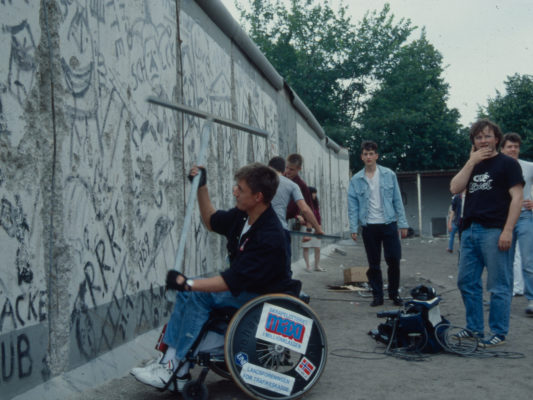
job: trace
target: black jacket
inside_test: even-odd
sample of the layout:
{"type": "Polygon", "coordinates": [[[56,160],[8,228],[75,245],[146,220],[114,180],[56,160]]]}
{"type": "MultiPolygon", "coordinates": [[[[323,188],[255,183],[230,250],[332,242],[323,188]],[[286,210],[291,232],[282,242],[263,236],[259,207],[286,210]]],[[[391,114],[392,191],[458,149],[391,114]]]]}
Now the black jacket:
{"type": "Polygon", "coordinates": [[[243,227],[248,217],[246,213],[236,208],[225,211],[219,210],[211,216],[210,223],[213,231],[226,236],[230,263],[230,267],[220,274],[228,286],[232,294],[236,295],[244,291],[260,294],[273,293],[286,293],[298,295],[301,287],[301,282],[293,280],[289,277],[286,266],[285,234],[277,216],[270,205],[260,216],[245,234],[240,238],[243,227]]]}

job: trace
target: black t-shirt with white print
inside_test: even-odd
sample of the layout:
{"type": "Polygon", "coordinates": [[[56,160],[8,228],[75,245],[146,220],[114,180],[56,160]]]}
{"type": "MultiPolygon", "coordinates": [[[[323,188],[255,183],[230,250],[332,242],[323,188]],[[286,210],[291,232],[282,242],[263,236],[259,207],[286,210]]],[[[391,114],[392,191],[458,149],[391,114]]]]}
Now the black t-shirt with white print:
{"type": "Polygon", "coordinates": [[[498,228],[503,229],[507,218],[511,197],[509,193],[509,189],[518,184],[524,185],[521,167],[517,161],[510,157],[499,153],[497,156],[484,160],[475,166],[468,182],[464,208],[462,230],[468,228],[472,222],[476,222],[487,228],[498,228]]]}

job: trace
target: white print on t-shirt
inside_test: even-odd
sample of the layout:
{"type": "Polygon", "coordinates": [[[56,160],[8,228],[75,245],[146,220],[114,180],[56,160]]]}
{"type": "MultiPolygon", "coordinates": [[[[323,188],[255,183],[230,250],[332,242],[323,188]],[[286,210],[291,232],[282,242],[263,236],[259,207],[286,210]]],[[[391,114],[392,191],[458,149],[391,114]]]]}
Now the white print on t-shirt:
{"type": "Polygon", "coordinates": [[[475,175],[473,178],[469,188],[469,193],[473,193],[480,190],[484,190],[487,191],[492,189],[492,183],[493,179],[490,179],[490,176],[488,172],[479,175],[475,175]]]}

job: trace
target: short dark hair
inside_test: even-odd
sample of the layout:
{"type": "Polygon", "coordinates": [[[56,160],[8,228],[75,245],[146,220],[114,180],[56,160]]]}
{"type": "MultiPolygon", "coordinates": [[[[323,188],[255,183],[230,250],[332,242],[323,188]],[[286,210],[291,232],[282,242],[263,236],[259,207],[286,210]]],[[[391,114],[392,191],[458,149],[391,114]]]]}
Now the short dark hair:
{"type": "Polygon", "coordinates": [[[263,201],[266,205],[270,203],[276,192],[279,182],[278,174],[271,168],[261,163],[253,163],[248,165],[244,166],[237,170],[234,177],[237,181],[244,180],[254,194],[259,192],[263,194],[263,201]]]}
{"type": "Polygon", "coordinates": [[[377,154],[378,148],[378,146],[376,142],[370,140],[366,140],[361,143],[361,153],[364,151],[375,151],[377,154]]]}
{"type": "Polygon", "coordinates": [[[506,142],[509,141],[514,143],[518,143],[519,147],[520,146],[522,142],[521,138],[519,134],[514,132],[509,132],[504,135],[503,138],[501,146],[504,147],[506,142]]]}
{"type": "Polygon", "coordinates": [[[290,154],[287,158],[287,162],[291,164],[295,165],[300,168],[302,167],[303,163],[303,158],[300,154],[294,153],[292,154],[290,154]]]}
{"type": "Polygon", "coordinates": [[[271,158],[268,164],[268,166],[269,166],[277,171],[278,171],[282,173],[285,171],[285,165],[286,165],[285,161],[282,157],[278,156],[274,156],[276,157],[271,158]]]}
{"type": "Polygon", "coordinates": [[[502,143],[503,135],[499,126],[495,123],[486,118],[484,118],[477,121],[471,126],[470,131],[470,140],[473,145],[474,143],[474,137],[482,131],[488,126],[493,132],[495,136],[498,140],[497,148],[499,148],[502,143]]]}

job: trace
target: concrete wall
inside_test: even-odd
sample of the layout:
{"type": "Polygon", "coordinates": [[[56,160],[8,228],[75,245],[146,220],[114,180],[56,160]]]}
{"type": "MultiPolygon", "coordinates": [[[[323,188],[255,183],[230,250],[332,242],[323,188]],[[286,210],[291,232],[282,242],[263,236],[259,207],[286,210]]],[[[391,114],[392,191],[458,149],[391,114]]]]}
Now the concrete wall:
{"type": "MultiPolygon", "coordinates": [[[[9,398],[87,362],[167,321],[172,305],[165,298],[162,286],[167,269],[173,267],[184,215],[188,185],[184,173],[196,158],[203,120],[148,104],[145,97],[152,95],[269,131],[268,140],[217,125],[208,150],[208,183],[215,207],[232,207],[232,171],[252,161],[267,162],[270,157],[297,151],[305,157],[303,178],[318,188],[327,233],[347,232],[346,209],[346,187],[348,179],[348,152],[332,149],[293,105],[294,95],[288,87],[275,88],[260,69],[192,0],[173,1],[121,0],[21,1],[0,1],[0,119],[0,254],[0,398],[9,398]]],[[[223,269],[224,241],[204,229],[195,210],[184,262],[184,272],[189,275],[204,275],[223,269]]]]}

